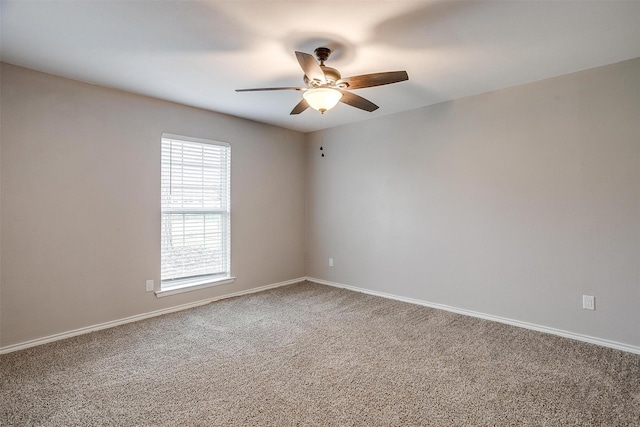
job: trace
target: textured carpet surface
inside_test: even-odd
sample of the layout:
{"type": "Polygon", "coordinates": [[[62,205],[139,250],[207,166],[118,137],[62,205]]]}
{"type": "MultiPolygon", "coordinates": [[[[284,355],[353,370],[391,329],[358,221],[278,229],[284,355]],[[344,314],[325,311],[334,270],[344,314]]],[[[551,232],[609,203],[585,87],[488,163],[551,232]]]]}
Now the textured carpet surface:
{"type": "Polygon", "coordinates": [[[306,425],[330,426],[547,425],[640,425],[640,356],[514,327],[419,306],[310,283],[302,283],[203,306],[0,356],[0,425],[77,426],[283,426],[306,425]]]}

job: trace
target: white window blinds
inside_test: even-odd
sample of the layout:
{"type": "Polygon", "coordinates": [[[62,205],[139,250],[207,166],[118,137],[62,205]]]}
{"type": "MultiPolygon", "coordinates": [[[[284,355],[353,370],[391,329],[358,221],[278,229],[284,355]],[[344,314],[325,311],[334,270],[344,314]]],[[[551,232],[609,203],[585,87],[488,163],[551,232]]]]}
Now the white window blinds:
{"type": "Polygon", "coordinates": [[[171,285],[172,281],[189,279],[196,280],[205,279],[209,277],[228,277],[230,273],[230,145],[223,143],[180,137],[169,137],[165,134],[162,139],[161,182],[161,210],[162,214],[161,227],[161,279],[164,285],[171,285]]]}

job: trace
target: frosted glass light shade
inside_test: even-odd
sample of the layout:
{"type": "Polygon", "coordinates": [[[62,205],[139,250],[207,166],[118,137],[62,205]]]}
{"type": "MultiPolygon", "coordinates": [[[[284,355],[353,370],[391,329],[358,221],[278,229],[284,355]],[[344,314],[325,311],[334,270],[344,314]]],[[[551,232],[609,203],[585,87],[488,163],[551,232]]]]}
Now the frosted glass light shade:
{"type": "Polygon", "coordinates": [[[310,107],[323,113],[334,107],[339,102],[343,95],[341,91],[333,88],[314,88],[306,90],[303,94],[303,98],[306,100],[310,107]]]}

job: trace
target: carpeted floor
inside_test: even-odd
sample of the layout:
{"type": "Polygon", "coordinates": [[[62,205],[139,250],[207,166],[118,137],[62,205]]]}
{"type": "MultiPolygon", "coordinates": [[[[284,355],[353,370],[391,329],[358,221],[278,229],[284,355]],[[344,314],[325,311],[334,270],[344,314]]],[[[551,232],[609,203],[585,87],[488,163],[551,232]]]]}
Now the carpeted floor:
{"type": "Polygon", "coordinates": [[[216,303],[0,356],[0,425],[75,426],[304,426],[369,426],[604,425],[640,426],[640,356],[470,317],[310,283],[302,283],[216,303]]]}

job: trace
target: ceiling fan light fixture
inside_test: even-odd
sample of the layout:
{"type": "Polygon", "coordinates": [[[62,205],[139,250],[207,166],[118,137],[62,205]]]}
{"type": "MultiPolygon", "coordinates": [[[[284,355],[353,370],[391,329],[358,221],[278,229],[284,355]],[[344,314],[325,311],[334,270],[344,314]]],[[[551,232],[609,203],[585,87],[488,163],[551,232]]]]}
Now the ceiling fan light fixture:
{"type": "Polygon", "coordinates": [[[341,91],[337,89],[326,87],[321,87],[317,88],[312,88],[303,92],[303,97],[312,108],[323,113],[334,107],[339,102],[343,95],[341,91]]]}

